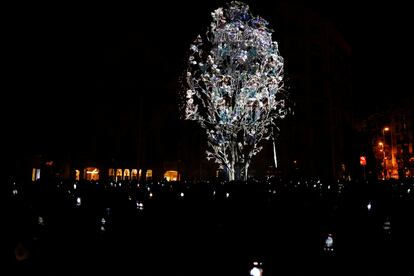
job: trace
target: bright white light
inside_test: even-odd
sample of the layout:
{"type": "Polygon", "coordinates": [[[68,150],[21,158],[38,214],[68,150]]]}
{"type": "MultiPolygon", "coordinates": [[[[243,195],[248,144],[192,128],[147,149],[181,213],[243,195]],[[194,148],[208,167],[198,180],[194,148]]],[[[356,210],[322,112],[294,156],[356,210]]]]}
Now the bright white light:
{"type": "Polygon", "coordinates": [[[77,202],[76,205],[79,206],[81,205],[81,199],[79,196],[76,201],[77,202]]]}
{"type": "Polygon", "coordinates": [[[226,198],[227,198],[231,195],[229,193],[226,193],[226,198]]]}
{"type": "Polygon", "coordinates": [[[367,208],[369,210],[371,210],[372,206],[371,203],[368,203],[367,208]]]}
{"type": "Polygon", "coordinates": [[[43,226],[44,225],[44,221],[43,217],[39,216],[38,219],[38,224],[43,226]]]}
{"type": "Polygon", "coordinates": [[[252,276],[262,276],[262,270],[256,267],[255,267],[251,269],[250,274],[252,276]]]}
{"type": "Polygon", "coordinates": [[[215,196],[216,192],[217,191],[213,191],[213,196],[215,196]]]}
{"type": "Polygon", "coordinates": [[[150,198],[154,197],[153,196],[152,192],[150,192],[149,195],[150,198]]]}
{"type": "Polygon", "coordinates": [[[18,193],[17,189],[13,189],[13,195],[17,195],[18,193]]]}
{"type": "Polygon", "coordinates": [[[328,189],[330,189],[330,185],[328,185],[328,189]]]}
{"type": "Polygon", "coordinates": [[[143,203],[137,202],[136,205],[138,210],[142,211],[144,208],[144,207],[143,203]]]}
{"type": "Polygon", "coordinates": [[[122,185],[122,183],[119,183],[119,187],[123,186],[122,185]]]}
{"type": "Polygon", "coordinates": [[[73,186],[74,190],[76,190],[77,186],[75,183],[73,186]]]}
{"type": "Polygon", "coordinates": [[[407,191],[407,193],[410,193],[411,190],[410,187],[407,191]]]}
{"type": "Polygon", "coordinates": [[[182,191],[180,195],[182,196],[180,197],[184,197],[184,193],[182,191]]]}
{"type": "Polygon", "coordinates": [[[325,242],[326,247],[330,248],[331,247],[333,246],[333,238],[330,236],[328,236],[325,242]]]}
{"type": "Polygon", "coordinates": [[[105,218],[103,218],[102,217],[101,222],[103,225],[107,223],[106,222],[105,218]]]}
{"type": "Polygon", "coordinates": [[[105,232],[106,230],[104,226],[101,226],[100,229],[102,232],[105,232]]]}

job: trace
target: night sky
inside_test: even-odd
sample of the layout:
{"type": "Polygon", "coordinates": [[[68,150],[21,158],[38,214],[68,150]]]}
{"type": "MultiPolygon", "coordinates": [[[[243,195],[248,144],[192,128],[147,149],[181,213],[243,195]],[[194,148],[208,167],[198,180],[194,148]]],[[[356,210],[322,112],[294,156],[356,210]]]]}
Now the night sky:
{"type": "MultiPolygon", "coordinates": [[[[191,4],[171,1],[166,3],[155,1],[149,4],[103,4],[95,5],[55,4],[33,4],[10,7],[6,33],[7,49],[5,53],[7,70],[6,76],[8,101],[3,101],[6,123],[6,130],[11,148],[34,144],[38,141],[62,139],[74,130],[85,134],[85,128],[77,127],[79,121],[91,119],[96,109],[135,108],[136,99],[141,92],[156,99],[163,99],[165,95],[174,95],[179,87],[178,79],[185,66],[189,44],[198,33],[205,31],[210,21],[210,13],[226,1],[198,1],[191,4]]],[[[362,6],[356,1],[337,1],[328,5],[322,1],[303,1],[295,0],[296,4],[305,6],[331,21],[353,48],[353,88],[359,96],[354,108],[363,115],[382,108],[397,98],[405,97],[407,92],[403,87],[404,79],[408,74],[396,64],[409,63],[401,53],[407,47],[399,33],[406,28],[403,15],[404,7],[379,4],[372,6],[362,6]]],[[[262,15],[278,33],[277,19],[272,12],[272,1],[248,1],[253,15],[262,15]]],[[[147,103],[157,109],[159,104],[155,100],[147,103]]]]}

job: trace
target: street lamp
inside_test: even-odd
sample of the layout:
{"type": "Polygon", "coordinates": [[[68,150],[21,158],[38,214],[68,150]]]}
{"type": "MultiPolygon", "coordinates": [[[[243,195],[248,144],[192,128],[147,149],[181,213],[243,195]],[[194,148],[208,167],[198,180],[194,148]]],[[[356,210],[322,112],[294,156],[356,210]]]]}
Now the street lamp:
{"type": "MultiPolygon", "coordinates": [[[[382,162],[383,166],[383,180],[385,179],[386,173],[386,156],[385,151],[384,144],[383,142],[379,142],[378,145],[380,147],[379,151],[383,153],[383,164],[382,162]]],[[[385,138],[384,141],[385,143],[385,138]]]]}
{"type": "MultiPolygon", "coordinates": [[[[384,141],[384,145],[386,142],[385,137],[385,133],[388,132],[390,133],[390,143],[389,147],[391,152],[391,174],[390,178],[392,176],[392,172],[394,167],[394,160],[393,145],[392,132],[390,127],[386,126],[382,129],[382,132],[384,141]]],[[[385,157],[385,153],[384,151],[384,155],[385,157]]],[[[388,158],[383,158],[386,159],[388,158]]]]}

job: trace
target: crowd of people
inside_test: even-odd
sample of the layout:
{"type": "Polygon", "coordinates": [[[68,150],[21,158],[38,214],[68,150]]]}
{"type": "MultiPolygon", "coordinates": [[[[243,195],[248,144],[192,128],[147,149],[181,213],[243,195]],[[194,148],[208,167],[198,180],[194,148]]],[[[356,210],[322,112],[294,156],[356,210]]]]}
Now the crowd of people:
{"type": "Polygon", "coordinates": [[[324,275],[339,275],[346,272],[364,271],[368,273],[387,270],[394,275],[396,270],[405,271],[405,261],[409,259],[414,230],[412,223],[414,211],[414,182],[409,180],[399,181],[364,181],[330,182],[313,179],[289,180],[270,178],[262,181],[252,180],[245,182],[200,181],[194,182],[83,181],[39,180],[34,182],[18,183],[12,180],[7,182],[8,192],[3,223],[6,228],[5,241],[5,271],[12,271],[18,275],[106,275],[116,271],[118,275],[130,275],[130,271],[134,271],[134,275],[249,275],[253,263],[260,263],[264,275],[301,275],[317,273],[324,275]]]}

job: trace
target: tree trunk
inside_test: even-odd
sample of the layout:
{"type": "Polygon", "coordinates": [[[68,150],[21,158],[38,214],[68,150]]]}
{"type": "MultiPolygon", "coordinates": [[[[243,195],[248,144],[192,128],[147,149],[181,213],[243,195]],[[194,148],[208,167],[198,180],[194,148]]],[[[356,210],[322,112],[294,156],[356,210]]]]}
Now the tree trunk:
{"type": "Polygon", "coordinates": [[[244,169],[244,181],[247,181],[248,175],[249,161],[246,161],[246,163],[244,169]]]}
{"type": "Polygon", "coordinates": [[[231,181],[235,180],[235,169],[234,162],[231,162],[231,163],[228,168],[228,180],[231,181]]]}

